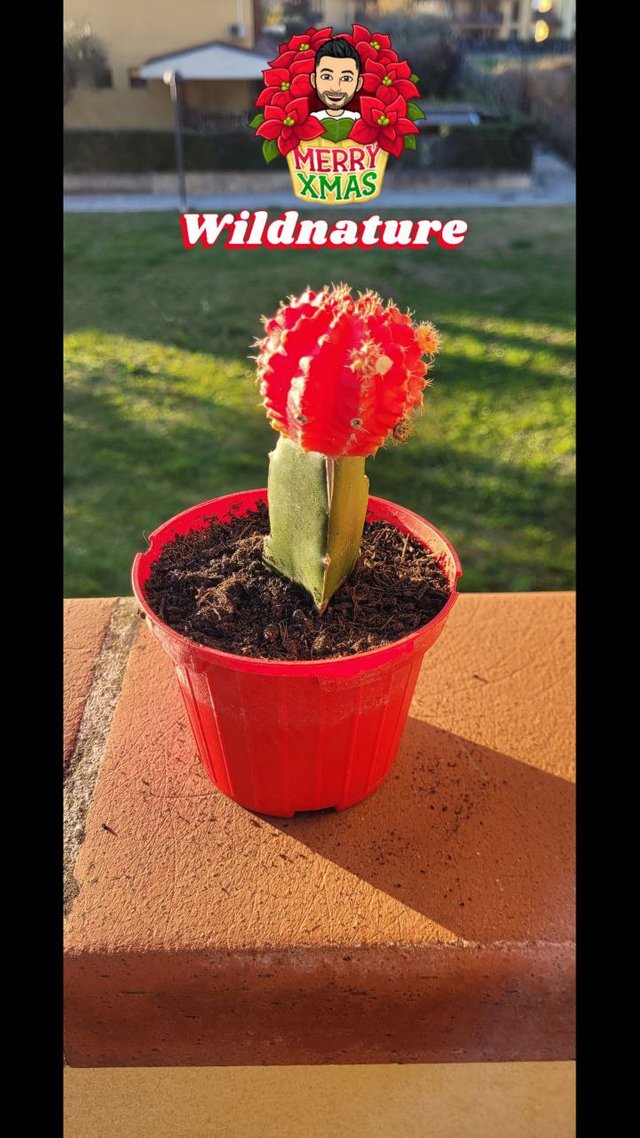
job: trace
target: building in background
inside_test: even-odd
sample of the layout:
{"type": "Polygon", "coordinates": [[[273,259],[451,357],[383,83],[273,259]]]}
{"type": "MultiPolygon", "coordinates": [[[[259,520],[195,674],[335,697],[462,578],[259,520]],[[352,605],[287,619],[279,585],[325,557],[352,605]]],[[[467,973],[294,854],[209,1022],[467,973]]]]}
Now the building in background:
{"type": "MultiPolygon", "coordinates": [[[[183,75],[182,94],[186,126],[198,129],[228,129],[244,123],[262,85],[262,72],[274,50],[274,40],[264,33],[284,31],[284,22],[297,7],[283,0],[183,0],[177,8],[173,0],[65,0],[65,20],[78,27],[87,25],[104,49],[107,65],[74,86],[63,112],[67,130],[172,130],[173,112],[164,74],[178,69],[183,75]]],[[[301,19],[314,12],[318,27],[327,24],[346,31],[354,21],[372,24],[376,19],[401,7],[414,14],[434,14],[449,21],[462,42],[470,46],[508,40],[542,45],[547,41],[575,38],[575,0],[404,0],[302,0],[298,6],[301,19]]]]}
{"type": "Polygon", "coordinates": [[[265,26],[282,27],[288,15],[293,15],[297,7],[300,9],[300,18],[304,19],[309,12],[316,13],[315,26],[330,26],[342,30],[348,30],[353,22],[367,23],[385,10],[390,10],[399,6],[399,0],[361,0],[303,0],[298,4],[294,2],[287,4],[286,0],[261,0],[262,15],[265,26]]]}
{"type": "MultiPolygon", "coordinates": [[[[569,40],[575,38],[575,19],[576,0],[413,0],[413,11],[436,15],[449,21],[462,40],[471,43],[475,41],[506,40],[541,43],[549,39],[557,38],[569,40]]],[[[388,10],[391,5],[383,2],[380,6],[388,10]]]]}
{"type": "MultiPolygon", "coordinates": [[[[435,15],[451,23],[461,39],[472,42],[476,40],[515,40],[523,42],[543,42],[547,39],[559,38],[571,40],[575,37],[576,16],[576,0],[309,0],[308,4],[303,1],[301,7],[306,11],[316,11],[318,23],[347,28],[355,21],[368,23],[376,18],[401,8],[410,13],[435,15]]],[[[287,5],[286,0],[261,0],[264,25],[283,26],[285,9],[293,10],[294,4],[287,5]]]]}
{"type": "Polygon", "coordinates": [[[219,117],[221,122],[244,121],[262,84],[262,70],[268,61],[254,50],[256,26],[262,22],[259,2],[249,0],[185,0],[178,6],[171,0],[142,0],[138,4],[127,0],[65,0],[64,20],[78,26],[89,25],[92,33],[104,46],[108,65],[91,81],[78,84],[64,109],[64,124],[67,129],[104,130],[172,130],[173,120],[170,96],[161,75],[181,59],[192,76],[184,84],[184,104],[219,117]],[[144,64],[150,61],[157,66],[148,68],[156,78],[144,78],[144,64]]]}
{"type": "Polygon", "coordinates": [[[531,35],[536,42],[542,43],[549,39],[557,38],[574,41],[576,32],[576,0],[535,0],[532,4],[531,25],[531,35]]]}

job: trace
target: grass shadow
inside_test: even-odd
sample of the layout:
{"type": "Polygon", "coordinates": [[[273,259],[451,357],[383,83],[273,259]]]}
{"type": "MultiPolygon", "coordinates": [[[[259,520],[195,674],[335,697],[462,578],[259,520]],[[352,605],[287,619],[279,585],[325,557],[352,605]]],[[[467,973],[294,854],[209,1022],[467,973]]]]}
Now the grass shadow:
{"type": "MultiPolygon", "coordinates": [[[[253,335],[260,335],[259,313],[272,311],[280,300],[309,286],[316,288],[328,281],[346,280],[355,290],[373,288],[437,323],[459,312],[490,320],[500,317],[543,323],[570,330],[574,322],[574,306],[572,210],[535,208],[468,211],[470,230],[464,245],[453,251],[434,246],[424,250],[403,250],[332,248],[311,250],[228,249],[215,245],[211,250],[183,248],[175,215],[65,215],[67,275],[65,293],[66,327],[80,330],[88,325],[203,351],[236,352],[244,358],[253,335]],[[533,245],[526,249],[514,247],[526,227],[533,245]]],[[[406,214],[415,218],[423,215],[414,209],[406,214]]]]}
{"type": "MultiPolygon", "coordinates": [[[[113,389],[101,390],[96,382],[81,391],[69,390],[66,471],[68,567],[71,595],[116,595],[129,592],[129,567],[134,553],[143,546],[142,535],[182,509],[216,495],[266,485],[269,450],[275,437],[260,414],[250,415],[211,398],[172,389],[169,408],[158,395],[158,416],[133,418],[128,408],[114,401],[113,389]]],[[[543,468],[535,471],[485,454],[462,453],[450,443],[423,444],[415,438],[402,448],[391,448],[368,464],[372,493],[414,509],[446,532],[458,550],[465,573],[461,588],[567,588],[573,529],[573,475],[543,468]]],[[[145,380],[134,376],[131,395],[137,398],[145,380]]]]}

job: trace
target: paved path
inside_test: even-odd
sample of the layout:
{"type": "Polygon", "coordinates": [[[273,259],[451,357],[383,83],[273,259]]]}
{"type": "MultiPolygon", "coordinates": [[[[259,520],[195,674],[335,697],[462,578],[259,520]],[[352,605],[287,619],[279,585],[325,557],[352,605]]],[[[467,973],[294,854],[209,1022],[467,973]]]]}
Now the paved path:
{"type": "MultiPolygon", "coordinates": [[[[386,190],[374,203],[350,208],[371,213],[377,206],[381,209],[458,209],[474,207],[570,205],[575,203],[575,173],[563,160],[548,152],[541,150],[536,154],[533,169],[533,186],[527,190],[496,191],[459,188],[386,190]]],[[[63,197],[65,212],[97,213],[106,212],[147,212],[179,210],[179,200],[177,194],[74,194],[63,197]]],[[[294,208],[301,210],[318,207],[318,203],[304,203],[282,191],[264,191],[256,193],[193,194],[189,196],[189,208],[198,211],[235,211],[244,207],[251,210],[264,207],[294,208]]]]}

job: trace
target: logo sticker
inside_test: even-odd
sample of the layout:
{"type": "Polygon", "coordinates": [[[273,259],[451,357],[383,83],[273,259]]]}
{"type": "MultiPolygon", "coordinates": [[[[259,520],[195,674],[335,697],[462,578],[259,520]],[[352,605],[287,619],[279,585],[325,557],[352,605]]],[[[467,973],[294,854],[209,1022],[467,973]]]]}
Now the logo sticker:
{"type": "Polygon", "coordinates": [[[389,155],[397,158],[407,149],[416,149],[417,121],[425,116],[414,99],[419,97],[418,80],[406,60],[399,60],[388,35],[372,32],[361,24],[352,24],[352,33],[333,34],[333,28],[311,29],[281,45],[278,54],[264,73],[264,86],[255,104],[260,110],[249,125],[262,140],[264,161],[271,162],[279,154],[287,159],[295,198],[325,205],[362,203],[374,199],[380,192],[389,155]]]}

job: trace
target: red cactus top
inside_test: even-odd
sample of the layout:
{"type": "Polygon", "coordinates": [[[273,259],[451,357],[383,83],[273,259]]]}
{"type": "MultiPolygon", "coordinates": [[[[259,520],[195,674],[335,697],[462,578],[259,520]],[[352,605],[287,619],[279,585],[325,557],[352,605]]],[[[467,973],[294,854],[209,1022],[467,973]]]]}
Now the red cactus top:
{"type": "Polygon", "coordinates": [[[405,438],[410,414],[422,405],[428,367],[439,346],[439,335],[431,323],[414,324],[409,314],[402,313],[391,301],[385,305],[379,295],[371,290],[353,297],[348,286],[342,284],[316,293],[309,289],[280,306],[272,318],[263,318],[266,336],[258,342],[257,368],[261,394],[270,424],[306,451],[316,451],[331,457],[372,455],[392,433],[405,438]]]}

